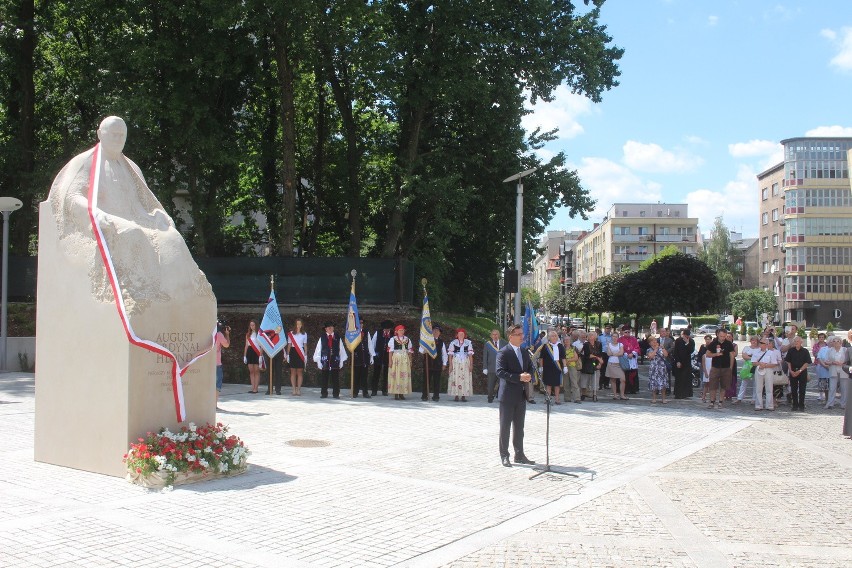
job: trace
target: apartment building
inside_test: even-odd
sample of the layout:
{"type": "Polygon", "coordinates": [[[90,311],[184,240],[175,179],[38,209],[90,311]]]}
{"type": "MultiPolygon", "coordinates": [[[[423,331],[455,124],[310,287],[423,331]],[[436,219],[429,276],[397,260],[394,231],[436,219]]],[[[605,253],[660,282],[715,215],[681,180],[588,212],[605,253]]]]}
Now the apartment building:
{"type": "Polygon", "coordinates": [[[585,236],[588,232],[582,231],[574,231],[567,233],[559,248],[559,255],[561,275],[560,277],[561,289],[561,294],[566,294],[573,285],[575,277],[574,249],[577,242],[585,236]]]}
{"type": "Polygon", "coordinates": [[[552,281],[560,277],[561,272],[559,250],[561,245],[564,240],[566,233],[565,231],[547,231],[539,243],[539,250],[543,251],[536,256],[533,262],[531,284],[532,288],[542,296],[546,293],[552,281]]]}
{"type": "Polygon", "coordinates": [[[698,219],[688,217],[688,204],[646,204],[618,203],[611,206],[601,224],[595,224],[593,229],[577,241],[574,252],[574,277],[576,282],[591,282],[604,275],[629,270],[634,272],[643,261],[653,257],[667,246],[674,245],[684,254],[697,255],[702,240],[698,229],[698,219]]]}
{"type": "Polygon", "coordinates": [[[784,205],[785,201],[784,182],[784,163],[780,162],[757,175],[760,194],[758,248],[758,265],[757,278],[759,287],[774,294],[778,301],[777,313],[769,315],[776,321],[781,321],[785,312],[784,282],[785,248],[785,232],[784,205]]]}
{"type": "MultiPolygon", "coordinates": [[[[784,260],[783,269],[775,272],[780,275],[778,294],[784,299],[780,309],[784,320],[804,321],[807,325],[826,326],[830,321],[836,326],[852,322],[852,189],[849,176],[849,164],[852,147],[852,137],[800,137],[780,141],[784,148],[783,177],[783,209],[780,213],[784,229],[783,236],[784,260]]],[[[764,226],[764,210],[761,206],[761,227],[764,226]]],[[[769,257],[760,261],[762,265],[769,257]]]]}

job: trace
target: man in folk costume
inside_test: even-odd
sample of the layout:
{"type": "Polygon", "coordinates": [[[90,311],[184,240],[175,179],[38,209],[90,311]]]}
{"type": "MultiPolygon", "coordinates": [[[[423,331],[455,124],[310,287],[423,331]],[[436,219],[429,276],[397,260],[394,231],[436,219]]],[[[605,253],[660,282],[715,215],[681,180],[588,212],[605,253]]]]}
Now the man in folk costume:
{"type": "Polygon", "coordinates": [[[548,396],[552,390],[555,398],[555,404],[561,404],[560,397],[560,388],[562,384],[563,376],[567,372],[566,349],[555,330],[548,331],[548,341],[541,350],[540,359],[542,374],[541,376],[548,396]]]}
{"type": "MultiPolygon", "coordinates": [[[[431,356],[426,358],[429,372],[429,388],[432,392],[432,401],[439,401],[442,381],[442,371],[447,368],[448,360],[446,345],[440,339],[442,330],[438,325],[433,325],[432,329],[437,355],[433,359],[431,356]]],[[[421,400],[427,401],[429,393],[427,389],[427,384],[425,374],[424,375],[421,400]]],[[[419,353],[426,354],[427,352],[422,345],[419,348],[419,353]]]]}
{"type": "Polygon", "coordinates": [[[371,398],[368,387],[368,372],[369,366],[373,357],[372,347],[367,333],[364,327],[364,319],[360,318],[361,340],[353,352],[355,389],[352,397],[356,399],[363,390],[363,398],[371,398]]]}
{"type": "Polygon", "coordinates": [[[339,399],[340,390],[339,381],[339,372],[348,357],[342,338],[336,333],[332,322],[325,322],[324,327],[325,331],[318,340],[313,359],[321,372],[320,380],[321,392],[321,398],[327,398],[329,382],[331,382],[333,398],[339,399]]]}
{"type": "Polygon", "coordinates": [[[390,360],[387,345],[392,336],[393,322],[389,320],[386,320],[381,323],[381,329],[373,333],[370,341],[373,347],[373,368],[371,389],[372,391],[372,396],[376,396],[380,387],[384,397],[388,395],[388,373],[390,360]]]}
{"type": "Polygon", "coordinates": [[[490,341],[485,344],[483,355],[483,373],[487,379],[487,392],[488,402],[491,403],[496,396],[499,402],[499,393],[502,386],[498,381],[496,374],[496,366],[497,354],[501,349],[507,345],[506,341],[500,338],[500,333],[498,329],[493,329],[490,334],[490,341]]]}

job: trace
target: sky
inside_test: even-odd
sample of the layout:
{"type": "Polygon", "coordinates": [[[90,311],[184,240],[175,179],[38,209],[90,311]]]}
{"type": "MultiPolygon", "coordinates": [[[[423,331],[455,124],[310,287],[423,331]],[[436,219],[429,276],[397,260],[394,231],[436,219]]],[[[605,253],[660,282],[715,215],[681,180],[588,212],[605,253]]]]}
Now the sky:
{"type": "Polygon", "coordinates": [[[757,237],[759,215],[757,174],[782,161],[780,140],[801,136],[852,136],[852,0],[757,1],[753,0],[608,0],[601,9],[601,19],[615,45],[626,50],[620,62],[619,86],[603,93],[601,103],[595,103],[560,86],[552,102],[536,104],[523,122],[526,129],[559,127],[559,138],[537,153],[544,159],[564,151],[570,168],[578,171],[582,184],[598,202],[587,220],[569,217],[567,208],[559,208],[547,229],[552,230],[592,229],[613,203],[688,203],[690,217],[698,217],[700,231],[707,236],[719,215],[731,231],[742,232],[744,237],[757,237]]]}

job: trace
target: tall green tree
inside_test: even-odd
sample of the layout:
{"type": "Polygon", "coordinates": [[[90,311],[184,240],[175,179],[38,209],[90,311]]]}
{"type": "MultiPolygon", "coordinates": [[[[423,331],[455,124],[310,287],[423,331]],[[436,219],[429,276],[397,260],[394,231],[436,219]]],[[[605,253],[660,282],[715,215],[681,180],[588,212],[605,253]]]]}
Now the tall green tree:
{"type": "Polygon", "coordinates": [[[760,323],[760,316],[765,313],[772,319],[777,309],[777,300],[771,292],[759,288],[751,289],[737,291],[731,294],[728,299],[728,304],[733,315],[742,317],[745,320],[755,318],[760,323]]]}
{"type": "Polygon", "coordinates": [[[699,252],[699,258],[715,273],[719,289],[719,307],[726,306],[730,295],[736,288],[736,275],[734,269],[736,252],[730,237],[730,233],[721,216],[715,219],[710,235],[710,240],[705,250],[699,252]]]}

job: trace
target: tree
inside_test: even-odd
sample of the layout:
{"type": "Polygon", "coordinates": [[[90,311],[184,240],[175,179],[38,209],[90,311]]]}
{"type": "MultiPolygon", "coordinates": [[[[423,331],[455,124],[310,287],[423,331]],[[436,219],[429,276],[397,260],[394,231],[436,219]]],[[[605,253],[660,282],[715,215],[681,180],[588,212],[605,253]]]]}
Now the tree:
{"type": "Polygon", "coordinates": [[[636,287],[630,295],[644,304],[647,310],[671,315],[676,312],[688,314],[703,313],[716,307],[719,302],[719,287],[716,275],[711,268],[702,261],[690,255],[680,253],[655,260],[646,270],[636,273],[641,275],[633,282],[636,287]]]}
{"type": "Polygon", "coordinates": [[[657,254],[652,256],[641,262],[638,268],[639,271],[646,269],[654,260],[675,254],[679,253],[681,251],[674,245],[667,245],[657,254]]]}
{"type": "Polygon", "coordinates": [[[730,238],[730,233],[721,216],[715,219],[713,228],[710,235],[710,241],[705,250],[699,252],[699,257],[715,274],[718,282],[719,298],[719,307],[727,305],[729,295],[734,291],[736,284],[736,278],[734,269],[736,252],[730,238]]]}
{"type": "Polygon", "coordinates": [[[763,290],[759,288],[743,290],[732,293],[728,299],[728,305],[733,315],[742,317],[744,320],[755,317],[757,322],[761,322],[759,316],[764,313],[770,314],[770,319],[777,310],[777,302],[775,296],[768,291],[763,290]]]}
{"type": "Polygon", "coordinates": [[[523,287],[520,292],[521,294],[523,304],[526,305],[527,302],[531,303],[533,307],[537,310],[542,306],[542,300],[541,296],[535,289],[527,287],[523,287]]]}

